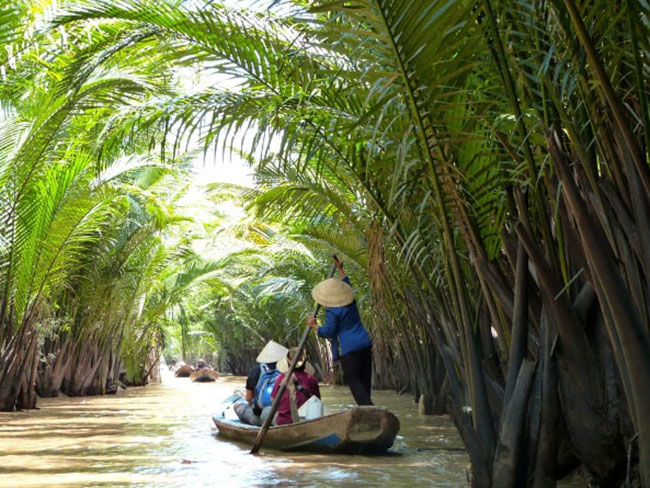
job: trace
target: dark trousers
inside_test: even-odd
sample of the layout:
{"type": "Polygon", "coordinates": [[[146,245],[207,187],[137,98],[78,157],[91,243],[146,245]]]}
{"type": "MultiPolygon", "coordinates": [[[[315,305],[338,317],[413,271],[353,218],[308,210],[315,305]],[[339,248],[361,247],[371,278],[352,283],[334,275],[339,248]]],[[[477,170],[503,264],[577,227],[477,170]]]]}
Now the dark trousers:
{"type": "Polygon", "coordinates": [[[359,405],[373,405],[371,398],[372,355],[372,346],[354,351],[340,357],[340,362],[343,369],[344,377],[358,406],[359,405]]]}

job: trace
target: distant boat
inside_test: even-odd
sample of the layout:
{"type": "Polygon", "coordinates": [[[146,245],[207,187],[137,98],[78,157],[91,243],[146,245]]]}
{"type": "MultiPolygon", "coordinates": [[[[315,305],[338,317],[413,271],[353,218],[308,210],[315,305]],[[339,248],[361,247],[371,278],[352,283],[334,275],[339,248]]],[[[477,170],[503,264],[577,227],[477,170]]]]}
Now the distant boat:
{"type": "Polygon", "coordinates": [[[195,371],[189,376],[191,381],[196,382],[211,382],[216,380],[219,376],[218,372],[215,371],[209,368],[202,368],[195,371]]]}
{"type": "MultiPolygon", "coordinates": [[[[400,423],[396,416],[384,408],[372,406],[363,406],[315,419],[292,424],[270,427],[264,439],[263,447],[287,451],[303,451],[327,453],[383,453],[391,447],[400,428],[400,423]]],[[[221,436],[228,439],[243,442],[249,445],[253,444],[260,427],[245,424],[237,420],[227,419],[215,414],[213,420],[221,436]]]]}
{"type": "Polygon", "coordinates": [[[176,369],[175,374],[176,377],[188,377],[194,372],[194,368],[189,365],[185,364],[176,369]]]}

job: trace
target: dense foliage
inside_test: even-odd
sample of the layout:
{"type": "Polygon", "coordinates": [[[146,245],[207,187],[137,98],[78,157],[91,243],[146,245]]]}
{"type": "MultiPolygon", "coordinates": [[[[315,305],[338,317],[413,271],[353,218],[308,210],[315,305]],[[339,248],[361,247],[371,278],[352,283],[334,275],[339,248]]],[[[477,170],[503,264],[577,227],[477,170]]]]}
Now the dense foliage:
{"type": "MultiPolygon", "coordinates": [[[[8,351],[20,351],[20,365],[34,360],[29,346],[45,306],[39,290],[38,247],[22,236],[43,235],[48,223],[24,226],[21,219],[33,209],[20,203],[46,169],[70,171],[74,164],[57,165],[71,145],[52,145],[42,125],[80,130],[73,155],[84,155],[84,140],[100,144],[88,152],[111,160],[123,150],[157,143],[165,159],[175,159],[188,142],[211,148],[246,131],[243,149],[255,164],[259,188],[248,194],[251,209],[260,221],[280,223],[305,250],[298,264],[284,268],[285,256],[265,261],[263,254],[238,256],[208,295],[212,301],[206,325],[220,341],[229,336],[235,358],[246,353],[242,326],[259,331],[268,321],[280,327],[270,335],[287,337],[287,324],[297,327],[311,281],[322,273],[318,265],[331,249],[367,276],[360,288],[366,322],[372,330],[378,380],[403,367],[410,387],[434,411],[449,398],[449,410],[468,448],[475,486],[554,486],[557,478],[581,463],[599,485],[614,486],[638,476],[644,486],[650,485],[650,263],[648,259],[650,200],[648,78],[650,74],[650,7],[645,0],[483,0],[475,1],[339,0],[252,2],[252,6],[125,0],[117,1],[71,1],[49,26],[71,32],[49,64],[21,68],[1,89],[20,118],[3,137],[3,174],[7,174],[3,256],[3,360],[8,351]],[[205,83],[193,90],[175,93],[160,86],[169,67],[200,70],[205,83]],[[29,91],[34,79],[66,90],[45,90],[38,105],[11,93],[12,86],[29,91]],[[105,111],[95,127],[84,114],[105,111]],[[119,67],[130,75],[108,79],[119,67]],[[31,275],[35,281],[19,282],[16,278],[31,275]],[[44,76],[58,68],[61,76],[44,76]]],[[[70,270],[92,243],[88,233],[79,232],[70,246],[70,270]]],[[[405,376],[400,373],[390,382],[397,387],[405,376]]],[[[7,43],[17,42],[7,31],[2,31],[7,43]]]]}
{"type": "Polygon", "coordinates": [[[159,145],[144,133],[127,148],[118,144],[110,147],[100,144],[114,131],[113,120],[123,109],[169,92],[170,70],[166,63],[138,64],[129,50],[115,50],[96,59],[91,53],[95,45],[117,40],[112,26],[88,30],[84,27],[62,29],[50,36],[34,31],[49,15],[35,3],[5,2],[2,11],[11,28],[2,31],[3,51],[0,122],[1,243],[0,250],[0,409],[33,408],[37,393],[46,397],[62,391],[74,395],[103,393],[117,382],[121,369],[126,383],[142,384],[156,363],[164,312],[206,267],[182,239],[169,244],[165,236],[180,232],[187,218],[174,213],[174,202],[184,193],[184,163],[180,158],[164,164],[150,149],[159,145]]]}

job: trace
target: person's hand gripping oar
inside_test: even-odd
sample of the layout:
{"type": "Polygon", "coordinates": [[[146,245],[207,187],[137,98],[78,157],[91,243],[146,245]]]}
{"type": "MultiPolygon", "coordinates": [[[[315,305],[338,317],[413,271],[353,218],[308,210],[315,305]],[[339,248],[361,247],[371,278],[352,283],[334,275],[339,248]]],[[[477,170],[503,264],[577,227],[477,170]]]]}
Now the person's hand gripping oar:
{"type": "MultiPolygon", "coordinates": [[[[297,363],[300,358],[310,332],[311,328],[308,324],[304,331],[296,353],[292,360],[288,371],[285,375],[278,392],[272,404],[270,412],[258,433],[250,452],[252,454],[258,453],[262,445],[265,436],[269,428],[278,409],[281,400],[287,387],[287,385],[295,369],[297,363]]],[[[336,264],[332,264],[327,278],[332,278],[337,268],[336,264]]],[[[320,304],[317,304],[314,311],[313,316],[316,317],[320,308],[320,304]]],[[[335,263],[339,261],[336,255],[333,255],[335,263]]]]}

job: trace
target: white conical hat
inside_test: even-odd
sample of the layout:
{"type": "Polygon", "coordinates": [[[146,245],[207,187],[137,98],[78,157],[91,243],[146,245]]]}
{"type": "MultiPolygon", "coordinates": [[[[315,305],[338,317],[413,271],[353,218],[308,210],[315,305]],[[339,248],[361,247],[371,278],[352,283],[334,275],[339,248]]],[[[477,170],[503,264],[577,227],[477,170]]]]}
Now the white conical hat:
{"type": "Polygon", "coordinates": [[[337,278],[331,278],[321,282],[314,287],[312,291],[312,296],[316,302],[324,306],[331,307],[347,306],[354,301],[354,290],[351,286],[337,278]]]}
{"type": "MultiPolygon", "coordinates": [[[[293,355],[298,349],[294,347],[287,353],[285,357],[278,361],[276,368],[282,373],[288,373],[293,355]]],[[[303,349],[300,360],[296,364],[296,368],[300,368],[304,363],[305,367],[304,371],[312,375],[315,373],[313,366],[306,360],[306,351],[303,349]]]]}
{"type": "Polygon", "coordinates": [[[271,340],[264,347],[255,360],[259,363],[271,363],[276,362],[287,356],[288,350],[287,348],[271,340]]]}

